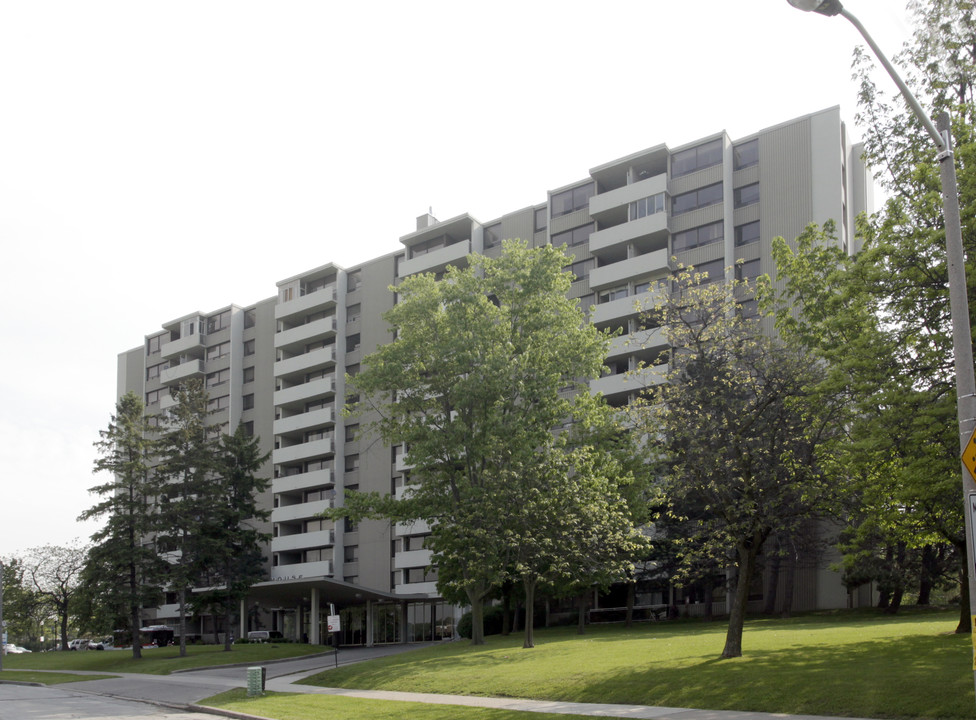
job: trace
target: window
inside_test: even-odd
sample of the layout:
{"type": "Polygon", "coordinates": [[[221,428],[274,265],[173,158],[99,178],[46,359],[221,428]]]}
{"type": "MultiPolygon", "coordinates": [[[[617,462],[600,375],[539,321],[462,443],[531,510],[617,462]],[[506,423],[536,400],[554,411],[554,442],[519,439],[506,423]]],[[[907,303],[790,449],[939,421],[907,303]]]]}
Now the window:
{"type": "Polygon", "coordinates": [[[555,194],[551,198],[552,217],[556,218],[588,207],[589,198],[594,194],[594,187],[592,182],[578,187],[555,194]]]}
{"type": "Polygon", "coordinates": [[[723,188],[722,183],[718,183],[701,188],[672,197],[672,215],[679,215],[697,209],[721,203],[723,199],[723,188]]]}
{"type": "Polygon", "coordinates": [[[209,389],[227,383],[230,378],[230,369],[225,369],[223,370],[207,374],[206,379],[206,387],[209,389]]]}
{"type": "Polygon", "coordinates": [[[231,312],[229,309],[207,319],[207,333],[213,333],[229,327],[231,318],[231,312]]]}
{"type": "Polygon", "coordinates": [[[166,364],[158,364],[147,368],[146,379],[151,380],[158,377],[162,368],[163,370],[166,364]]]}
{"type": "Polygon", "coordinates": [[[347,278],[347,292],[352,292],[360,287],[362,280],[360,271],[356,271],[348,273],[347,278]]]}
{"type": "Polygon", "coordinates": [[[547,208],[544,207],[534,210],[534,228],[535,232],[539,232],[545,230],[547,226],[547,208]]]}
{"type": "Polygon", "coordinates": [[[155,336],[147,339],[147,355],[155,354],[160,352],[160,336],[155,336]]]}
{"type": "Polygon", "coordinates": [[[217,398],[211,398],[208,402],[207,407],[208,411],[217,411],[229,407],[229,395],[225,395],[217,398]]]}
{"type": "Polygon", "coordinates": [[[245,329],[253,327],[256,325],[256,310],[251,309],[244,312],[244,327],[245,329]]]}
{"type": "Polygon", "coordinates": [[[707,278],[702,278],[700,282],[702,285],[718,281],[724,281],[724,261],[720,259],[699,264],[694,267],[694,274],[707,274],[707,278]]]}
{"type": "Polygon", "coordinates": [[[317,548],[315,549],[303,551],[303,562],[317,562],[330,560],[332,557],[332,548],[317,548]]]}
{"type": "Polygon", "coordinates": [[[351,519],[347,517],[344,521],[345,532],[350,533],[358,531],[358,524],[351,519]]]}
{"type": "Polygon", "coordinates": [[[346,307],[347,322],[352,322],[356,321],[360,319],[361,311],[361,304],[357,303],[356,304],[350,305],[346,307]]]}
{"type": "Polygon", "coordinates": [[[346,366],[346,373],[351,377],[356,376],[360,371],[360,363],[356,363],[352,364],[346,366]]]}
{"type": "Polygon", "coordinates": [[[160,396],[161,390],[155,390],[146,393],[146,405],[152,405],[158,403],[160,396]]]}
{"type": "Polygon", "coordinates": [[[351,442],[356,440],[359,429],[359,424],[350,424],[345,426],[345,442],[351,442]]]}
{"type": "Polygon", "coordinates": [[[243,370],[243,383],[249,383],[254,381],[255,377],[255,369],[252,365],[251,367],[245,367],[243,370]]]}
{"type": "Polygon", "coordinates": [[[346,351],[351,352],[356,350],[360,348],[360,334],[356,333],[346,337],[346,351]]]}
{"type": "MultiPolygon", "coordinates": [[[[230,342],[225,342],[214,346],[208,347],[207,352],[206,360],[209,361],[215,360],[224,357],[229,353],[230,347],[230,342]]],[[[253,342],[253,340],[249,342],[253,342]]]]}
{"type": "Polygon", "coordinates": [[[598,294],[598,302],[601,304],[610,302],[619,299],[626,298],[628,295],[628,289],[625,285],[620,287],[602,291],[598,294]]]}
{"type": "Polygon", "coordinates": [[[758,301],[755,299],[749,299],[739,303],[739,312],[742,318],[750,318],[757,317],[759,314],[758,301]]]}
{"type": "Polygon", "coordinates": [[[680,177],[705,168],[721,164],[722,160],[722,139],[717,139],[687,150],[675,153],[671,159],[672,177],[680,177]]]}
{"type": "Polygon", "coordinates": [[[665,195],[664,192],[630,203],[629,210],[629,220],[635,220],[647,216],[663,212],[665,209],[665,195]]]}
{"type": "Polygon", "coordinates": [[[293,299],[293,287],[288,287],[286,288],[282,288],[279,292],[279,302],[287,302],[293,299]]]}
{"type": "Polygon", "coordinates": [[[735,267],[736,280],[751,280],[757,277],[761,274],[760,259],[753,259],[743,262],[737,263],[735,267]]]}
{"type": "Polygon", "coordinates": [[[244,356],[249,356],[255,354],[256,341],[253,339],[244,342],[244,356]]]}
{"type": "Polygon", "coordinates": [[[345,457],[345,463],[344,468],[346,472],[351,472],[355,471],[359,469],[359,454],[354,454],[345,457]]]}
{"type": "Polygon", "coordinates": [[[242,423],[244,428],[244,432],[246,436],[250,437],[254,436],[254,421],[247,421],[242,423]]]}
{"type": "Polygon", "coordinates": [[[500,245],[502,240],[501,229],[501,223],[497,223],[495,224],[484,228],[483,233],[483,240],[484,248],[487,249],[495,247],[500,245]]]}
{"type": "Polygon", "coordinates": [[[733,147],[734,165],[734,169],[738,170],[757,165],[759,161],[758,152],[758,139],[754,139],[733,147]]]}
{"type": "Polygon", "coordinates": [[[574,262],[565,268],[574,275],[576,281],[583,280],[587,278],[590,270],[594,267],[595,262],[593,258],[588,258],[590,259],[581,260],[574,262]]]}
{"type": "Polygon", "coordinates": [[[750,205],[758,202],[760,195],[759,182],[734,189],[734,206],[738,208],[750,205]]]}
{"type": "Polygon", "coordinates": [[[349,546],[344,546],[344,562],[356,562],[358,559],[358,546],[354,545],[349,546]]]}
{"type": "Polygon", "coordinates": [[[672,238],[672,252],[676,253],[700,247],[721,241],[724,235],[724,224],[722,220],[674,234],[672,238]]]}
{"type": "Polygon", "coordinates": [[[741,246],[760,240],[760,225],[759,221],[756,221],[735,227],[735,246],[741,246]]]}
{"type": "Polygon", "coordinates": [[[254,394],[248,394],[243,396],[243,410],[253,409],[255,403],[254,398],[254,394]]]}
{"type": "Polygon", "coordinates": [[[571,247],[587,242],[592,232],[592,224],[588,224],[552,235],[551,240],[551,244],[557,247],[565,244],[571,247]]]}

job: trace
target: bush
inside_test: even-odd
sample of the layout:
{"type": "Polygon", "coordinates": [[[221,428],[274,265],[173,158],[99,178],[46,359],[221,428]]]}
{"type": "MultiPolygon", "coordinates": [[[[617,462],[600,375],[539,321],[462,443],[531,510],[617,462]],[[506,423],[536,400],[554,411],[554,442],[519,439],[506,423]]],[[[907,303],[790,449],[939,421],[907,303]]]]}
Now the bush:
{"type": "MultiPolygon", "coordinates": [[[[500,605],[493,605],[484,607],[483,622],[484,632],[484,636],[500,634],[502,629],[503,609],[500,605]]],[[[472,637],[472,620],[470,611],[463,613],[457,625],[457,631],[460,636],[469,639],[472,637]]]]}

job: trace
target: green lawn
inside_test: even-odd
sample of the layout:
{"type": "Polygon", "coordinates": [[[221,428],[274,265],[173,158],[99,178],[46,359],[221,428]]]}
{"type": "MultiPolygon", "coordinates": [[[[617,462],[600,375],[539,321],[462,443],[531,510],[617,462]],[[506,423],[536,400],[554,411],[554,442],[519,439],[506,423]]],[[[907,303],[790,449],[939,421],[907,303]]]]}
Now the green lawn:
{"type": "Polygon", "coordinates": [[[140,660],[133,660],[131,650],[93,651],[67,651],[10,655],[4,655],[2,679],[7,677],[7,670],[75,670],[112,673],[117,672],[165,674],[178,670],[228,664],[265,662],[271,660],[307,655],[322,652],[321,647],[304,644],[283,643],[279,644],[247,644],[233,645],[231,652],[224,652],[222,645],[187,646],[187,657],[180,658],[177,645],[164,648],[144,649],[140,660]]]}
{"type": "Polygon", "coordinates": [[[748,621],[743,641],[744,658],[720,661],[726,626],[718,622],[646,623],[628,630],[619,625],[592,626],[580,637],[570,627],[537,632],[535,649],[521,649],[521,637],[490,637],[486,646],[476,648],[463,641],[323,672],[304,682],[326,686],[516,697],[585,702],[627,703],[679,707],[824,715],[899,718],[974,718],[972,651],[970,637],[954,635],[957,612],[907,612],[894,618],[867,612],[816,614],[788,620],[758,619],[748,621]]]}
{"type": "Polygon", "coordinates": [[[527,713],[518,711],[448,705],[437,705],[410,703],[407,710],[402,702],[353,698],[325,695],[301,695],[285,693],[266,693],[263,697],[247,698],[245,689],[229,691],[205,700],[202,704],[227,710],[280,720],[303,720],[349,718],[360,720],[403,720],[406,715],[412,720],[567,720],[580,719],[585,716],[545,713],[527,713]]]}
{"type": "Polygon", "coordinates": [[[9,681],[33,683],[38,683],[46,685],[51,685],[117,677],[112,675],[83,675],[64,673],[8,670],[4,669],[0,676],[0,681],[9,681]]]}

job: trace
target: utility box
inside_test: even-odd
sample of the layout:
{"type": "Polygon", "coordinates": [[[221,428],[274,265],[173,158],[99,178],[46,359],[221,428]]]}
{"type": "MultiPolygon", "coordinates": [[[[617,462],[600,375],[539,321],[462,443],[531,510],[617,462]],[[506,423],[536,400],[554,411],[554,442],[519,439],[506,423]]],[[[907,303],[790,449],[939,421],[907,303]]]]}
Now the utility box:
{"type": "Polygon", "coordinates": [[[266,667],[249,667],[247,670],[247,697],[254,697],[262,695],[265,691],[266,675],[266,667]]]}

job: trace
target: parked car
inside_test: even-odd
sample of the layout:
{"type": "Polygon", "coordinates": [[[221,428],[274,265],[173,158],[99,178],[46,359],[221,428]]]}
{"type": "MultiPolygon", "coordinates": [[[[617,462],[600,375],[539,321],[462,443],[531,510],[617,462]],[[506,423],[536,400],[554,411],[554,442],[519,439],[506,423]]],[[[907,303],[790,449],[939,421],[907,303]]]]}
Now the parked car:
{"type": "Polygon", "coordinates": [[[113,637],[108,637],[102,639],[90,641],[87,646],[89,650],[111,650],[115,649],[113,637]]]}
{"type": "Polygon", "coordinates": [[[258,630],[256,631],[249,631],[247,637],[248,641],[253,642],[271,642],[283,640],[283,634],[279,631],[258,630]]]}
{"type": "Polygon", "coordinates": [[[20,654],[33,652],[30,650],[16,645],[12,643],[5,643],[3,647],[4,651],[8,654],[20,654]]]}
{"type": "Polygon", "coordinates": [[[68,650],[84,650],[88,649],[90,641],[89,639],[78,638],[71,640],[68,644],[68,650]]]}

